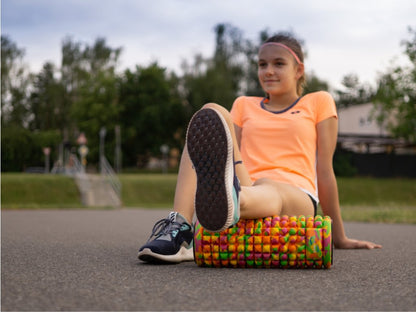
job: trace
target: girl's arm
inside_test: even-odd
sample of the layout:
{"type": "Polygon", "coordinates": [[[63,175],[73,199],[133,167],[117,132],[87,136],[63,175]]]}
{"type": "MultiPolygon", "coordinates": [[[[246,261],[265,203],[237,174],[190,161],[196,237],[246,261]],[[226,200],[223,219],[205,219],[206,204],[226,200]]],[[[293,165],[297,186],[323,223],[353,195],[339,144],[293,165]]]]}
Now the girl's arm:
{"type": "Polygon", "coordinates": [[[235,123],[234,125],[235,133],[238,144],[238,145],[241,149],[241,138],[242,128],[238,126],[235,123]]]}
{"type": "Polygon", "coordinates": [[[333,155],[336,147],[338,126],[337,118],[333,117],[325,120],[317,124],[317,176],[319,197],[323,213],[331,217],[333,221],[333,236],[335,247],[347,249],[352,248],[365,248],[369,249],[378,248],[382,246],[371,242],[349,239],[345,234],[340,208],[339,201],[337,184],[332,164],[333,160],[333,155]]]}

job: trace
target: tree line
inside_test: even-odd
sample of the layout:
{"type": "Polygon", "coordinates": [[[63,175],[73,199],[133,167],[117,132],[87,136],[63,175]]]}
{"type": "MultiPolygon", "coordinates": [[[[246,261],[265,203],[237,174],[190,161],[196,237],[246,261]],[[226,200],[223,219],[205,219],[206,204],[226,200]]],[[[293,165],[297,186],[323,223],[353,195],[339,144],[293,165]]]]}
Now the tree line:
{"type": "MultiPolygon", "coordinates": [[[[82,132],[88,138],[88,160],[90,164],[97,164],[99,155],[99,131],[104,126],[106,130],[105,156],[113,163],[116,140],[115,129],[118,125],[121,130],[122,163],[124,167],[144,167],[151,156],[161,156],[160,146],[166,144],[171,148],[182,149],[188,120],[206,102],[216,102],[230,109],[235,98],[240,94],[264,96],[258,81],[256,56],[259,46],[270,34],[268,30],[261,31],[255,41],[244,38],[241,30],[229,24],[217,24],[215,28],[215,48],[212,55],[208,57],[198,54],[190,61],[183,61],[181,75],[160,66],[155,62],[146,66],[136,65],[134,69],[126,69],[120,72],[118,63],[123,47],[110,47],[104,38],[98,38],[91,44],[75,40],[71,37],[64,38],[61,48],[62,56],[60,66],[46,61],[39,73],[30,73],[24,63],[24,51],[7,35],[1,37],[1,107],[2,171],[20,171],[29,166],[43,165],[43,147],[52,147],[51,159],[57,159],[59,145],[72,150],[77,149],[77,138],[82,132]]],[[[416,31],[409,28],[410,39],[402,43],[412,65],[408,67],[391,67],[379,76],[376,89],[360,82],[356,74],[347,74],[342,81],[343,89],[333,91],[339,107],[363,103],[371,101],[379,108],[375,117],[380,122],[384,122],[392,112],[398,114],[400,123],[388,125],[394,135],[416,143],[416,31]]],[[[307,72],[307,86],[304,93],[329,89],[330,85],[312,72],[307,72]]]]}

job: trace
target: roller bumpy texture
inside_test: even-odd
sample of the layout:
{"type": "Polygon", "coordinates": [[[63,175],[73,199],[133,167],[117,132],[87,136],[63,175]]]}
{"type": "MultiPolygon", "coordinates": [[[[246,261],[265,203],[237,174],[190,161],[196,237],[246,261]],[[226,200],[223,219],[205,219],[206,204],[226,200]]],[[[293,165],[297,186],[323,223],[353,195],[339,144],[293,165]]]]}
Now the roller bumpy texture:
{"type": "Polygon", "coordinates": [[[331,267],[333,259],[332,228],[332,222],[329,216],[319,216],[313,217],[298,216],[300,217],[276,216],[253,220],[241,220],[233,227],[218,233],[207,232],[197,221],[194,237],[194,251],[195,261],[199,266],[212,267],[284,268],[323,268],[327,269],[331,267]]]}

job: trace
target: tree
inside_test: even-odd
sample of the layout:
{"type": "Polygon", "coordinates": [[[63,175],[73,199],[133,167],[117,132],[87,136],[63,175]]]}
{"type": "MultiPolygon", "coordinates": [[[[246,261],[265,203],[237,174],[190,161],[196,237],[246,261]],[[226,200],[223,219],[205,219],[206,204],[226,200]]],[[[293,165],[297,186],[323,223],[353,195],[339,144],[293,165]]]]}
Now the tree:
{"type": "Polygon", "coordinates": [[[316,76],[314,72],[309,72],[311,73],[306,74],[306,85],[304,89],[304,94],[310,93],[313,92],[325,90],[326,92],[329,88],[329,86],[326,81],[322,80],[317,76],[316,76]]]}
{"type": "MultiPolygon", "coordinates": [[[[71,38],[67,37],[63,42],[62,51],[62,65],[61,69],[62,77],[62,84],[65,88],[62,109],[65,114],[66,118],[63,122],[64,126],[64,141],[68,142],[76,138],[79,132],[84,132],[88,138],[90,147],[89,158],[93,160],[98,160],[99,139],[98,134],[102,126],[106,127],[110,144],[105,144],[108,150],[114,146],[114,137],[111,137],[111,133],[119,119],[118,118],[119,108],[117,103],[116,68],[121,51],[121,48],[112,48],[107,45],[104,38],[98,38],[92,46],[78,42],[73,42],[71,38]]],[[[111,152],[106,154],[111,159],[114,153],[111,152]]]]}
{"type": "Polygon", "coordinates": [[[30,110],[32,118],[29,124],[29,128],[32,130],[39,130],[43,131],[59,129],[61,133],[63,133],[67,112],[64,108],[64,87],[55,76],[55,66],[50,62],[45,63],[41,72],[34,77],[33,90],[30,97],[30,110]]]}
{"type": "Polygon", "coordinates": [[[119,113],[120,109],[118,104],[116,80],[116,76],[110,72],[102,72],[91,79],[79,89],[79,99],[71,106],[71,117],[76,123],[77,128],[80,132],[84,132],[88,139],[89,147],[89,152],[88,156],[90,160],[98,161],[99,149],[99,133],[101,128],[105,127],[107,131],[106,142],[106,156],[111,160],[113,159],[115,146],[114,135],[114,130],[119,121],[119,113]]]}
{"type": "Polygon", "coordinates": [[[20,48],[7,36],[2,35],[1,38],[1,118],[2,124],[14,124],[19,126],[26,127],[27,125],[29,115],[28,110],[27,92],[30,81],[30,77],[23,63],[24,50],[20,48]]]}
{"type": "Polygon", "coordinates": [[[371,101],[374,95],[374,91],[370,85],[361,83],[358,76],[353,73],[351,73],[344,76],[342,80],[343,90],[336,90],[337,98],[337,103],[338,107],[347,107],[353,105],[362,104],[367,103],[371,101]]]}
{"type": "Polygon", "coordinates": [[[410,62],[410,66],[404,67],[397,66],[389,69],[381,75],[378,81],[378,86],[374,101],[374,114],[379,124],[386,124],[388,128],[395,137],[403,138],[413,143],[416,143],[416,29],[409,28],[409,32],[412,38],[405,40],[401,43],[405,46],[405,53],[410,62]]]}
{"type": "Polygon", "coordinates": [[[244,64],[241,65],[244,71],[244,76],[242,79],[242,83],[240,84],[242,93],[251,96],[264,96],[265,94],[262,88],[258,78],[258,63],[257,59],[258,51],[261,45],[266,39],[270,37],[268,30],[264,30],[259,33],[258,42],[255,43],[250,40],[244,40],[243,47],[245,58],[244,64]]]}
{"type": "Polygon", "coordinates": [[[240,84],[244,74],[243,67],[243,49],[241,44],[242,40],[241,31],[234,27],[228,24],[219,24],[215,27],[216,37],[216,45],[213,57],[204,59],[200,54],[195,57],[193,67],[186,64],[183,65],[185,72],[182,85],[185,91],[186,100],[191,109],[192,113],[202,107],[202,105],[208,102],[214,102],[230,109],[235,99],[241,88],[240,84]]]}
{"type": "Polygon", "coordinates": [[[79,108],[74,108],[75,105],[85,101],[84,96],[91,97],[91,95],[88,91],[91,85],[91,91],[99,89],[97,86],[100,82],[104,82],[103,77],[115,76],[115,71],[122,48],[112,48],[107,46],[105,38],[97,38],[95,42],[91,46],[85,43],[73,41],[71,37],[67,37],[63,40],[62,49],[61,76],[63,86],[65,89],[65,100],[63,108],[67,113],[66,128],[72,132],[76,126],[77,119],[68,119],[71,117],[82,117],[73,111],[79,112],[79,108]]]}
{"type": "Polygon", "coordinates": [[[156,62],[147,67],[141,67],[137,66],[135,71],[126,70],[120,79],[119,84],[119,101],[121,108],[120,117],[123,135],[122,137],[123,163],[130,165],[137,165],[140,167],[145,165],[150,155],[159,155],[161,144],[167,144],[171,147],[182,147],[181,137],[183,137],[186,124],[184,107],[176,90],[177,77],[173,76],[169,77],[166,73],[166,69],[159,67],[156,62]]]}

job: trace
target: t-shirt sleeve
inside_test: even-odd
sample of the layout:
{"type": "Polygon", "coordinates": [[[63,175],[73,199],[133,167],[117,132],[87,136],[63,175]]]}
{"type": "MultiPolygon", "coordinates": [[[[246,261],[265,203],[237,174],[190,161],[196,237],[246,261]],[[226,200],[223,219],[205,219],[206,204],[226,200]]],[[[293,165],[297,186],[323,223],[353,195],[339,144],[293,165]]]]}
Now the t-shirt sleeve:
{"type": "Polygon", "coordinates": [[[238,97],[234,102],[230,113],[234,124],[235,124],[240,127],[242,127],[243,122],[242,121],[242,107],[243,97],[238,97]]]}
{"type": "Polygon", "coordinates": [[[338,118],[336,108],[335,102],[333,98],[330,94],[331,93],[326,92],[322,91],[324,92],[319,92],[319,93],[316,99],[317,103],[316,104],[317,109],[316,114],[316,123],[318,123],[328,118],[333,117],[338,118]]]}

